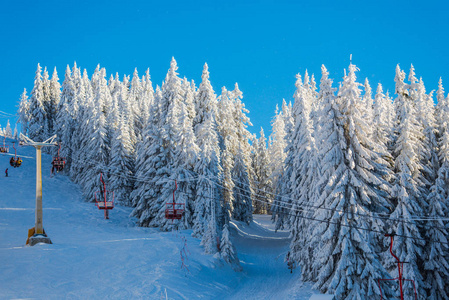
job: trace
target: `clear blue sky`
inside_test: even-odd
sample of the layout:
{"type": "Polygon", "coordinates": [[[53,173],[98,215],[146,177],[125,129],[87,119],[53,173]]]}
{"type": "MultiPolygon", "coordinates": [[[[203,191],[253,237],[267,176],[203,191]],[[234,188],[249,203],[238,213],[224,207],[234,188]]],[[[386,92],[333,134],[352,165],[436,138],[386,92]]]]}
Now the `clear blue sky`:
{"type": "MultiPolygon", "coordinates": [[[[75,61],[91,75],[97,64],[105,67],[108,73],[131,74],[136,66],[141,76],[149,66],[154,85],[162,83],[173,55],[177,61],[180,75],[200,82],[203,63],[208,62],[213,88],[218,95],[224,85],[230,90],[237,81],[244,95],[243,100],[250,112],[249,116],[254,125],[251,132],[259,132],[262,125],[267,136],[276,104],[280,104],[283,98],[291,101],[294,90],[295,74],[307,70],[319,80],[321,64],[325,64],[337,85],[349,63],[349,55],[353,53],[353,61],[361,70],[358,74],[359,82],[363,83],[365,76],[369,79],[373,88],[380,82],[392,92],[394,85],[394,71],[397,63],[408,72],[412,62],[418,77],[422,76],[428,90],[436,89],[440,75],[449,92],[449,4],[445,1],[215,1],[60,1],[26,0],[22,1],[2,1],[0,12],[0,111],[15,113],[20,95],[24,88],[31,92],[37,62],[51,70],[56,66],[62,83],[66,65],[75,61]]],[[[6,126],[6,119],[0,118],[1,127],[6,126]]]]}

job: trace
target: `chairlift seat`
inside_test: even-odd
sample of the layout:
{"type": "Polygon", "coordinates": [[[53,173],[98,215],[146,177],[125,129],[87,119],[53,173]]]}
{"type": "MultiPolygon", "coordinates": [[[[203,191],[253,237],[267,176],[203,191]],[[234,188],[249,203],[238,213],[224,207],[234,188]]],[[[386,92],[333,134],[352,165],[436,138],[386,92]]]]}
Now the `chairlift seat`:
{"type": "Polygon", "coordinates": [[[99,209],[113,209],[114,207],[114,203],[112,201],[109,201],[105,202],[97,202],[96,204],[99,209]]]}
{"type": "Polygon", "coordinates": [[[178,220],[183,218],[185,211],[185,204],[183,203],[166,203],[165,218],[171,220],[178,220]]]}

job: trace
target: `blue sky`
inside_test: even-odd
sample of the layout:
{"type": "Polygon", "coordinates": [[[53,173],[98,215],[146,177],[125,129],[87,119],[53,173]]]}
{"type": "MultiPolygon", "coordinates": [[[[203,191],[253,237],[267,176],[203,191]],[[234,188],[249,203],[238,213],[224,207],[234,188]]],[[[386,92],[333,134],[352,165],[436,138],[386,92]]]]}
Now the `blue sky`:
{"type": "MultiPolygon", "coordinates": [[[[428,91],[436,88],[440,76],[449,90],[449,17],[449,5],[442,1],[221,1],[54,1],[3,1],[0,17],[0,111],[14,114],[23,88],[31,92],[37,63],[52,70],[56,66],[62,83],[66,65],[75,61],[91,75],[97,64],[105,67],[108,73],[131,74],[136,66],[141,76],[149,67],[154,85],[162,83],[173,55],[177,61],[180,75],[200,82],[203,63],[208,62],[213,88],[218,95],[223,85],[231,90],[237,81],[244,96],[243,102],[250,111],[249,117],[254,125],[250,130],[258,133],[262,125],[268,136],[276,104],[280,104],[283,98],[290,101],[294,92],[295,74],[307,70],[319,80],[321,63],[327,66],[335,86],[342,80],[343,70],[349,65],[349,55],[353,54],[353,62],[362,70],[357,74],[361,84],[367,76],[373,88],[380,82],[392,92],[394,88],[394,71],[397,63],[408,72],[410,64],[414,64],[418,78],[422,76],[428,91]]],[[[4,127],[7,119],[0,117],[0,124],[4,127]]]]}

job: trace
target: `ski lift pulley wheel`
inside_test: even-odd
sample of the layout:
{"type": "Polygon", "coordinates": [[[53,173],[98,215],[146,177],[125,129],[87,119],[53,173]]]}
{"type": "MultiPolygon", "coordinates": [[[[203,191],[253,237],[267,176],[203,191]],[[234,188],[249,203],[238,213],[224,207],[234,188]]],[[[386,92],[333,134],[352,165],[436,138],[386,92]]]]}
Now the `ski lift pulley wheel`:
{"type": "Polygon", "coordinates": [[[166,219],[171,220],[180,220],[184,216],[185,208],[185,203],[176,203],[175,200],[175,192],[177,189],[177,183],[175,179],[175,188],[173,191],[173,202],[171,203],[166,203],[165,216],[166,219]]]}
{"type": "Polygon", "coordinates": [[[109,210],[113,209],[114,207],[114,192],[106,189],[105,183],[102,177],[102,173],[100,173],[100,180],[102,184],[102,187],[100,184],[100,191],[96,191],[94,194],[95,200],[95,204],[100,210],[104,210],[105,219],[109,219],[109,210]]]}

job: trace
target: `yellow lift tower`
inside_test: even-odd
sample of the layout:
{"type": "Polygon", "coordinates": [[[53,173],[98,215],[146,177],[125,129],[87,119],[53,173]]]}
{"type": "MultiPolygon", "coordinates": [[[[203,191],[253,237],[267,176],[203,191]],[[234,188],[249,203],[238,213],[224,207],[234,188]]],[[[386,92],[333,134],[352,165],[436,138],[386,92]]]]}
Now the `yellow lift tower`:
{"type": "Polygon", "coordinates": [[[23,143],[24,146],[33,146],[36,150],[36,198],[35,221],[35,227],[28,230],[28,238],[26,242],[27,245],[33,246],[40,243],[52,244],[51,239],[47,236],[43,227],[43,219],[42,196],[42,182],[41,159],[41,148],[48,146],[57,146],[57,143],[53,141],[56,139],[56,134],[43,142],[36,142],[27,137],[20,133],[20,139],[23,143]]]}

